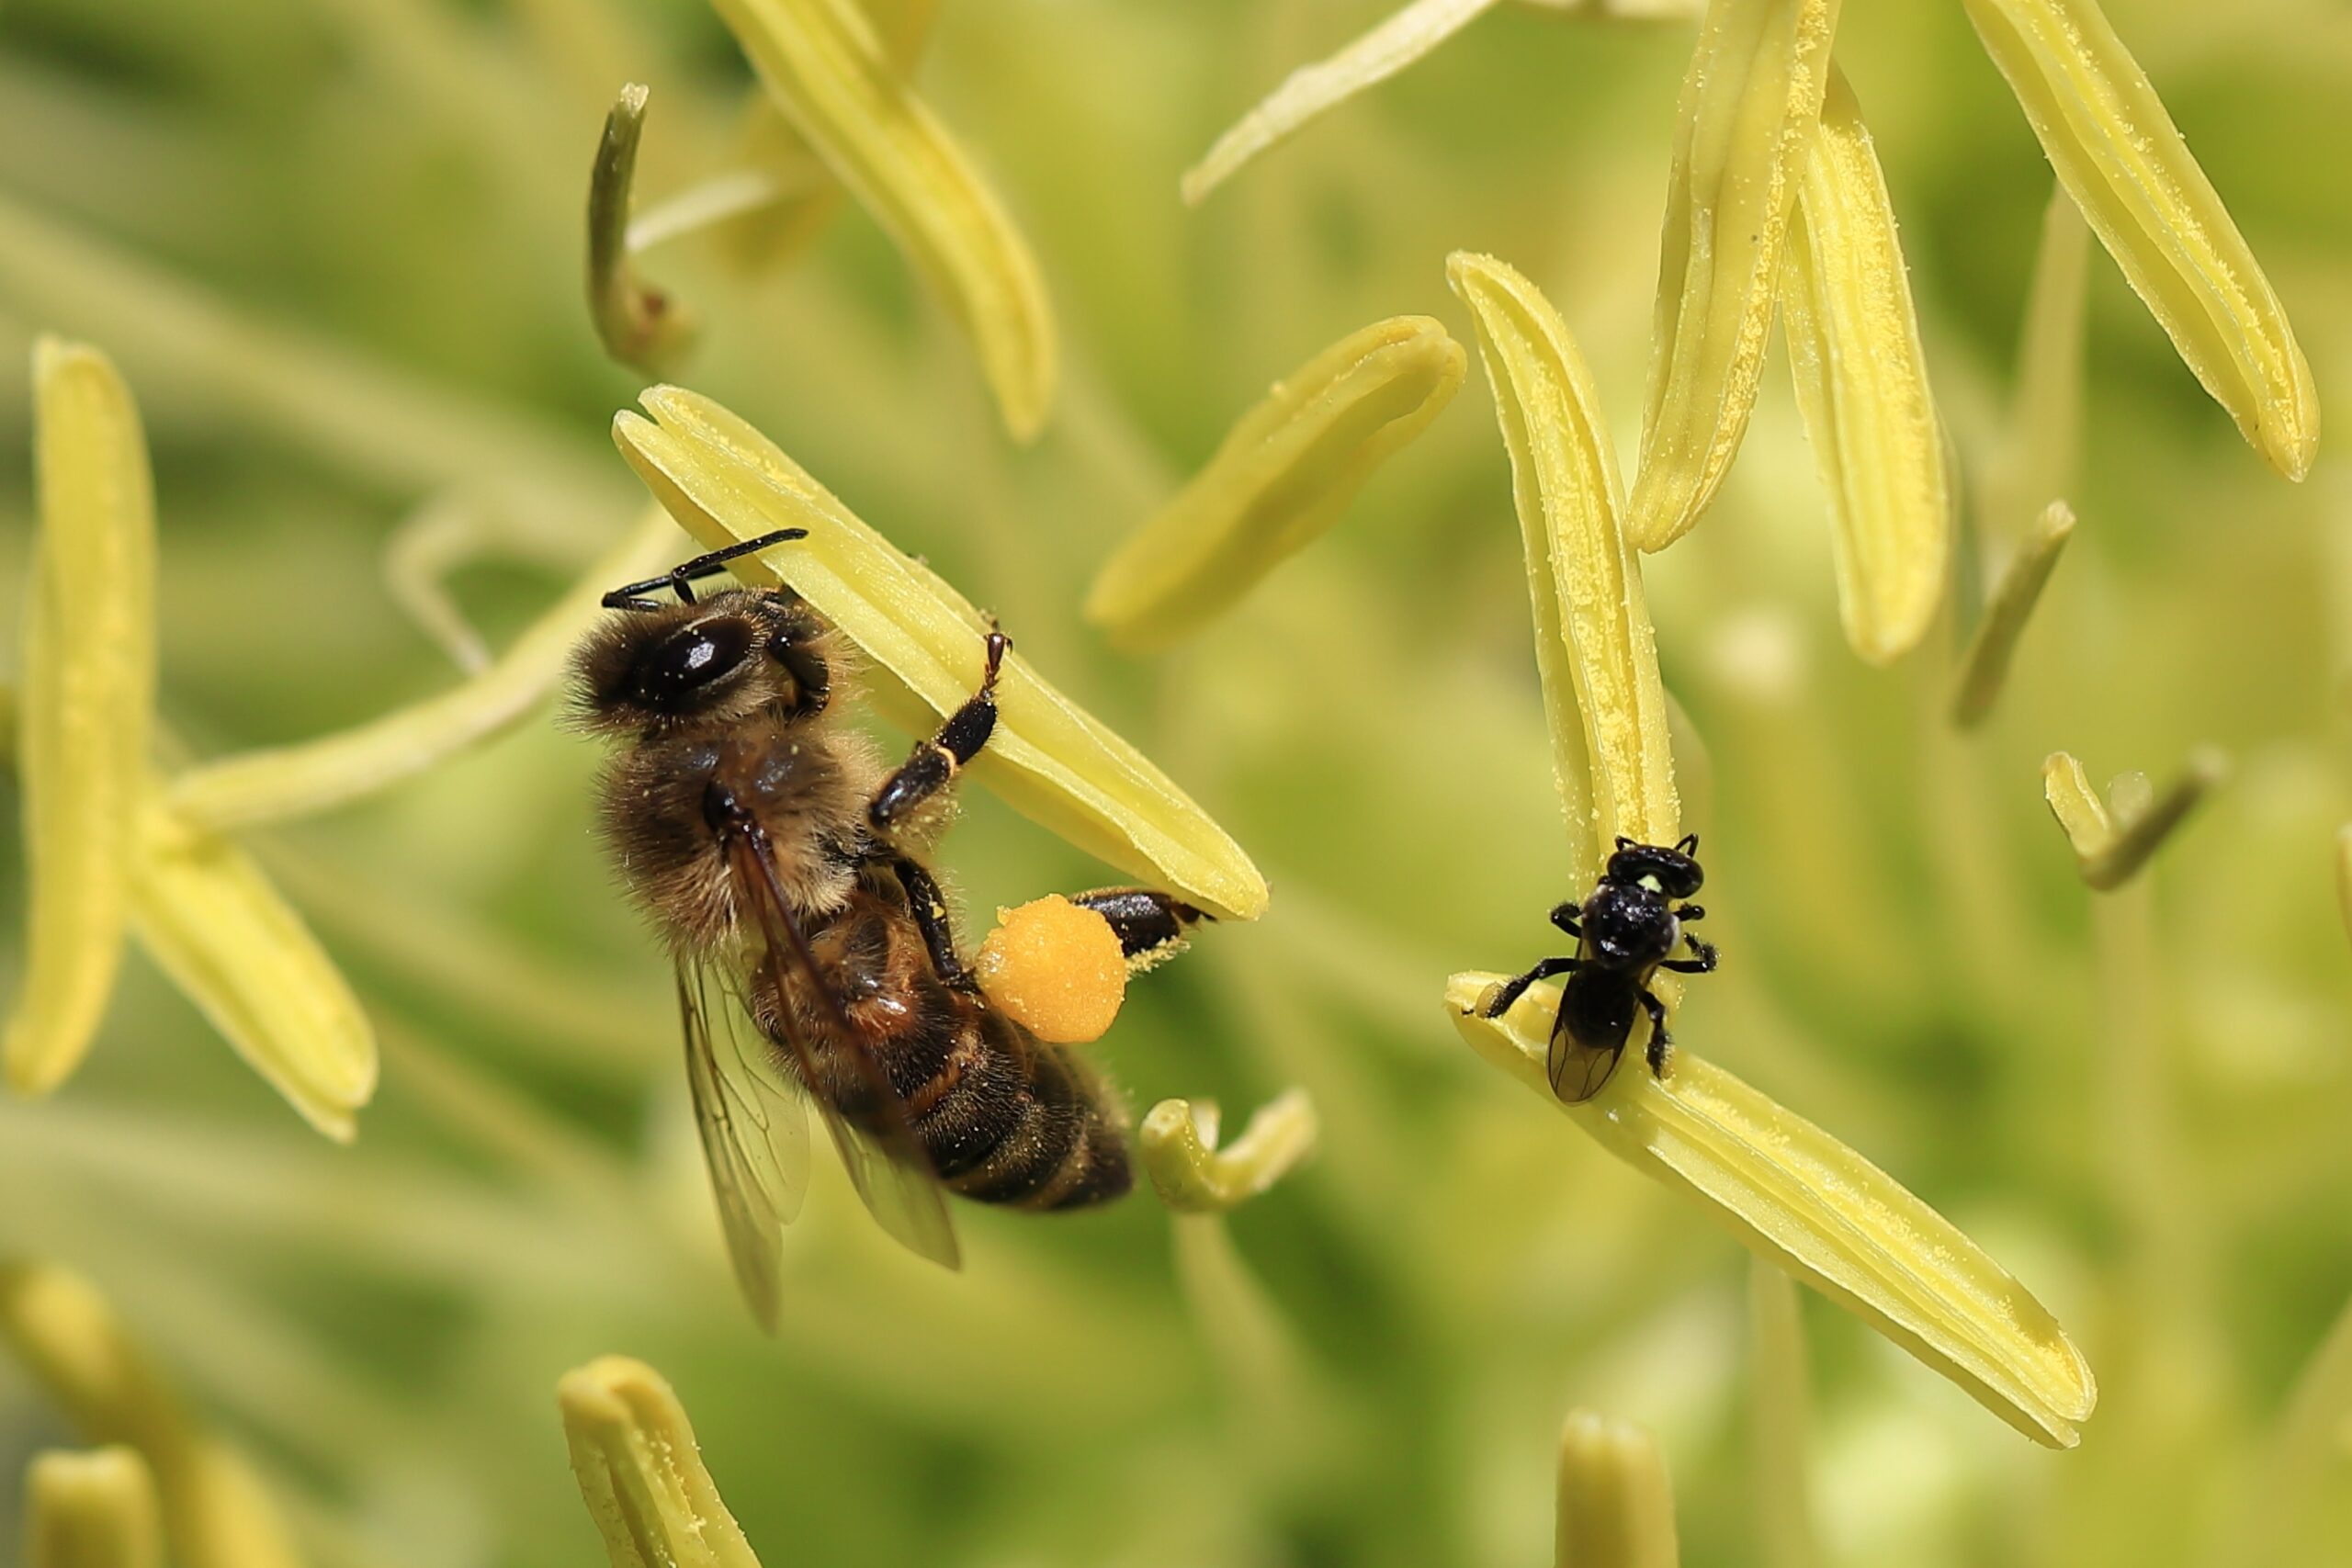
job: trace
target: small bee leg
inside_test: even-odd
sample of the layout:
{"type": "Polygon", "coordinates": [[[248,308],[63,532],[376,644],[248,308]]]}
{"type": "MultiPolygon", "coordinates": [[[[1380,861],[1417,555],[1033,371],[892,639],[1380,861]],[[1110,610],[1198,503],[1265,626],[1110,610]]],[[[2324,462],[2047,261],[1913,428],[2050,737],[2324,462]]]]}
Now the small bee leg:
{"type": "Polygon", "coordinates": [[[1576,957],[1557,956],[1541,960],[1528,971],[1503,983],[1478,1009],[1478,1016],[1489,1019],[1499,1017],[1534,983],[1563,974],[1574,972],[1580,964],[1576,957]]]}
{"type": "Polygon", "coordinates": [[[892,859],[891,869],[907,894],[910,913],[929,955],[933,972],[942,983],[953,988],[968,991],[977,988],[977,983],[958,954],[949,910],[934,877],[920,863],[903,855],[892,859]]]}
{"type": "Polygon", "coordinates": [[[1679,921],[1687,925],[1704,918],[1706,911],[1703,907],[1693,904],[1682,904],[1673,911],[1679,921]]]}
{"type": "Polygon", "coordinates": [[[686,560],[660,576],[618,587],[601,596],[602,607],[649,610],[659,607],[657,602],[641,596],[665,587],[673,590],[680,603],[695,604],[691,582],[718,573],[728,562],[779,544],[807,536],[807,529],[786,528],[686,560]]]}
{"type": "Polygon", "coordinates": [[[1568,936],[1581,940],[1580,921],[1581,905],[1573,901],[1565,901],[1555,907],[1548,917],[1552,923],[1568,936]]]}
{"type": "Polygon", "coordinates": [[[1713,945],[1686,932],[1685,941],[1694,957],[1687,960],[1669,960],[1661,964],[1660,967],[1678,973],[1699,974],[1713,972],[1719,964],[1719,952],[1713,945]]]}
{"type": "Polygon", "coordinates": [[[1659,998],[1645,988],[1639,994],[1639,999],[1651,1021],[1652,1032],[1646,1047],[1646,1060],[1655,1077],[1663,1077],[1671,1037],[1667,1027],[1665,1006],[1659,998]]]}
{"type": "Polygon", "coordinates": [[[979,690],[951,715],[933,736],[917,745],[908,761],[886,779],[868,805],[868,822],[877,834],[888,839],[895,827],[948,788],[962,767],[978,755],[991,736],[997,721],[995,687],[1011,638],[993,627],[988,636],[985,671],[979,690]]]}
{"type": "Polygon", "coordinates": [[[1114,887],[1069,895],[1069,902],[1102,915],[1117,937],[1131,973],[1139,973],[1178,954],[1185,946],[1190,928],[1198,921],[1215,918],[1159,890],[1135,887],[1114,887]]]}

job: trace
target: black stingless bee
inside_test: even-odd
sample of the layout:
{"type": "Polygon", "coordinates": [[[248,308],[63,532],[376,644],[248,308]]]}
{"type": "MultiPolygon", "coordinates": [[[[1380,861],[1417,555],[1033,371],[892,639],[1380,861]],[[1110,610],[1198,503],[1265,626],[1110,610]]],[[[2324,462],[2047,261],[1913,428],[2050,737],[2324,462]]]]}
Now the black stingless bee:
{"type": "MultiPolygon", "coordinates": [[[[734,558],[805,535],[792,528],[695,558],[604,597],[614,615],[587,637],[574,665],[581,723],[616,745],[598,785],[601,825],[627,886],[665,937],[676,960],[689,1088],[731,1258],[753,1311],[773,1328],[778,1302],[779,1225],[797,1213],[808,1167],[803,1103],[815,1106],[860,1196],[887,1230],[919,1253],[953,1268],[958,1253],[941,1193],[1037,1211],[1071,1211],[1112,1201],[1130,1190],[1125,1111],[1115,1092],[1079,1056],[1044,1042],[989,1001],[963,956],[926,857],[945,795],[997,728],[996,684],[1011,639],[991,628],[979,688],[894,772],[839,715],[852,678],[840,634],[790,589],[694,591],[734,558]]],[[[1173,950],[1202,912],[1150,888],[1111,888],[1071,898],[1106,921],[1129,963],[1141,966],[1173,950]]]]}
{"type": "Polygon", "coordinates": [[[1663,1077],[1669,1040],[1663,1003],[1648,989],[1651,977],[1660,968],[1681,973],[1707,973],[1718,966],[1717,950],[1683,929],[1705,913],[1688,900],[1703,884],[1694,834],[1669,847],[1636,843],[1621,836],[1594,890],[1582,903],[1564,902],[1552,909],[1550,921],[1579,942],[1576,955],[1549,957],[1494,990],[1478,1010],[1483,1018],[1499,1017],[1533,982],[1566,975],[1550,1039],[1546,1070],[1555,1096],[1572,1105],[1593,1098],[1609,1080],[1630,1038],[1637,1003],[1652,1022],[1645,1058],[1654,1074],[1663,1077]],[[1686,943],[1691,957],[1677,960],[1673,953],[1686,943]]]}

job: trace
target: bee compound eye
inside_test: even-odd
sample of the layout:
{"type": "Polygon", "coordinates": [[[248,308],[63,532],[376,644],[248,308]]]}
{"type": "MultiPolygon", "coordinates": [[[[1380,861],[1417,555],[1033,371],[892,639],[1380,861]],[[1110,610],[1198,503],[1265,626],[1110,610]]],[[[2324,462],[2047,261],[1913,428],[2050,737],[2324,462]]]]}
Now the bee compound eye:
{"type": "Polygon", "coordinates": [[[640,699],[655,708],[667,708],[741,668],[752,642],[752,630],[740,616],[693,622],[653,646],[638,666],[636,683],[640,699]]]}

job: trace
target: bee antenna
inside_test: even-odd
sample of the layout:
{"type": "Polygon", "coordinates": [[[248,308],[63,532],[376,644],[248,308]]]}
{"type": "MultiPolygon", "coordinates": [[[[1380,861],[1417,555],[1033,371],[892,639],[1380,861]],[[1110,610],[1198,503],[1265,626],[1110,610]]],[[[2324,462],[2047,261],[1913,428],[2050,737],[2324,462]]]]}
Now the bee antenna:
{"type": "Polygon", "coordinates": [[[1699,837],[1695,832],[1685,836],[1676,846],[1679,852],[1695,858],[1699,844],[1699,837]]]}
{"type": "Polygon", "coordinates": [[[642,596],[667,586],[682,604],[696,603],[690,583],[699,579],[714,575],[730,562],[775,545],[807,537],[807,528],[787,527],[685,560],[664,574],[619,587],[604,594],[600,602],[604,608],[643,610],[658,609],[658,602],[642,596]]]}

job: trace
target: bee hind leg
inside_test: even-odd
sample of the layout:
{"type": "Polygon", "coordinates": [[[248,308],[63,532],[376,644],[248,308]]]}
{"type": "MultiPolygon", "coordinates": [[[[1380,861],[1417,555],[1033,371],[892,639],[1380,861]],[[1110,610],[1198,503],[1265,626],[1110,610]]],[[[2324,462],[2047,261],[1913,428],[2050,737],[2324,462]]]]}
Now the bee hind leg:
{"type": "Polygon", "coordinates": [[[933,736],[919,743],[907,761],[887,778],[867,805],[867,819],[872,829],[887,840],[906,819],[951,786],[960,769],[980,752],[993,733],[998,716],[995,690],[1004,657],[1011,648],[1011,638],[993,626],[987,637],[985,671],[978,690],[955,711],[933,736]]]}
{"type": "Polygon", "coordinates": [[[1118,939],[1130,973],[1140,973],[1179,954],[1186,945],[1191,926],[1214,917],[1159,890],[1137,887],[1111,887],[1070,895],[1068,901],[1101,915],[1118,939]]]}

